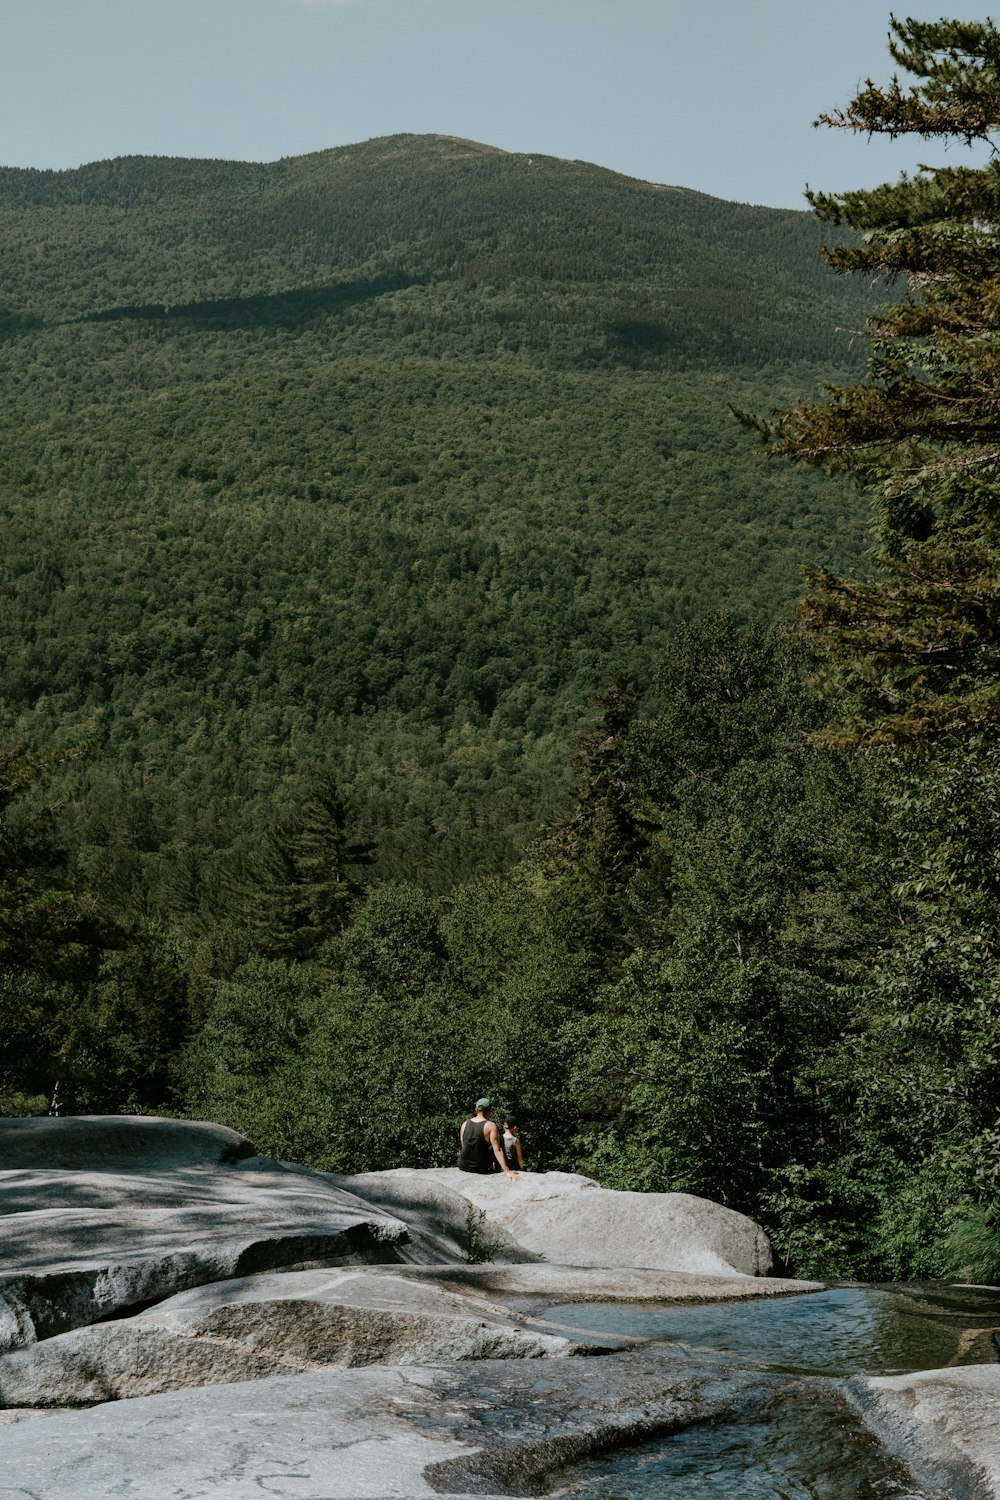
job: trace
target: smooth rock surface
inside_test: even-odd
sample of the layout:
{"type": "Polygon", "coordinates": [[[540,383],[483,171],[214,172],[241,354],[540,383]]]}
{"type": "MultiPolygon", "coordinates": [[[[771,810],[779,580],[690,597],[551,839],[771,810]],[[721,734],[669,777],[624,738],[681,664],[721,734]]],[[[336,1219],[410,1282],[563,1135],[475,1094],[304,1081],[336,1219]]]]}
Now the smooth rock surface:
{"type": "Polygon", "coordinates": [[[774,1277],[708,1276],[690,1272],[666,1272],[636,1268],[599,1268],[556,1265],[491,1263],[484,1265],[400,1265],[368,1267],[367,1275],[414,1281],[427,1280],[449,1290],[475,1292],[501,1305],[544,1315],[544,1307],[556,1303],[691,1303],[734,1302],[801,1295],[824,1290],[825,1283],[774,1277]]]}
{"type": "Polygon", "coordinates": [[[0,1120],[0,1159],[35,1163],[0,1171],[0,1352],[17,1348],[204,1283],[280,1268],[395,1259],[409,1235],[404,1223],[341,1190],[320,1174],[288,1172],[255,1158],[220,1160],[253,1148],[235,1133],[195,1123],[143,1121],[132,1137],[130,1122],[108,1121],[109,1142],[101,1144],[100,1121],[0,1120]],[[121,1142],[146,1142],[137,1153],[141,1164],[128,1171],[121,1142]],[[55,1167],[45,1168],[43,1146],[47,1129],[52,1138],[55,1167]],[[66,1168],[66,1160],[92,1160],[98,1164],[66,1168]],[[162,1133],[146,1128],[160,1124],[171,1127],[162,1133]],[[80,1122],[81,1131],[61,1129],[80,1122]]]}
{"type": "Polygon", "coordinates": [[[339,1178],[262,1158],[236,1133],[190,1122],[113,1120],[0,1122],[0,1221],[4,1250],[0,1306],[0,1500],[180,1500],[309,1497],[538,1493],[563,1465],[609,1446],[642,1441],[768,1395],[768,1379],[697,1374],[642,1359],[644,1340],[625,1335],[610,1341],[545,1324],[546,1306],[573,1300],[708,1300],[809,1290],[812,1285],[765,1280],[766,1240],[748,1220],[683,1195],[612,1194],[573,1174],[525,1175],[516,1185],[442,1170],[339,1178]],[[610,1349],[599,1360],[563,1357],[610,1349]],[[468,1256],[496,1256],[492,1263],[469,1264],[468,1256]]]}
{"type": "Polygon", "coordinates": [[[501,1221],[485,1211],[460,1189],[468,1174],[446,1169],[398,1169],[385,1172],[347,1176],[325,1173],[332,1185],[403,1219],[410,1230],[410,1241],[400,1258],[411,1264],[451,1264],[467,1258],[469,1248],[470,1212],[474,1217],[480,1242],[492,1246],[494,1259],[506,1263],[533,1263],[544,1257],[520,1244],[501,1221]]]}
{"type": "Polygon", "coordinates": [[[693,1378],[664,1380],[656,1368],[635,1360],[623,1377],[610,1360],[509,1361],[429,1368],[330,1371],[154,1396],[0,1428],[0,1500],[235,1500],[296,1500],[540,1493],[562,1465],[612,1445],[638,1442],[724,1413],[733,1401],[715,1382],[693,1378]]]}
{"type": "Polygon", "coordinates": [[[602,1189],[591,1179],[570,1173],[524,1173],[514,1182],[502,1175],[482,1176],[453,1169],[398,1170],[332,1179],[366,1201],[406,1218],[418,1211],[445,1214],[455,1194],[485,1215],[479,1238],[497,1240],[496,1259],[504,1259],[507,1237],[536,1258],[565,1265],[642,1268],[720,1276],[765,1276],[773,1263],[766,1235],[751,1219],[719,1205],[687,1194],[622,1192],[602,1189]]]}
{"type": "Polygon", "coordinates": [[[918,1473],[922,1467],[951,1478],[955,1500],[992,1500],[1000,1495],[1000,1366],[989,1364],[918,1372],[902,1376],[868,1377],[853,1383],[854,1392],[866,1420],[887,1446],[904,1456],[918,1473]]]}
{"type": "Polygon", "coordinates": [[[4,1171],[38,1168],[45,1170],[128,1171],[184,1167],[228,1165],[256,1155],[255,1147],[238,1132],[212,1123],[185,1121],[142,1116],[77,1116],[73,1117],[0,1118],[0,1163],[4,1171]]]}
{"type": "Polygon", "coordinates": [[[429,1279],[416,1281],[352,1270],[269,1274],[217,1283],[172,1297],[144,1314],[76,1330],[0,1357],[0,1403],[7,1407],[80,1406],[180,1389],[311,1371],[327,1366],[408,1365],[488,1359],[557,1357],[585,1353],[586,1348],[537,1327],[516,1324],[501,1307],[472,1290],[448,1291],[429,1279]]]}

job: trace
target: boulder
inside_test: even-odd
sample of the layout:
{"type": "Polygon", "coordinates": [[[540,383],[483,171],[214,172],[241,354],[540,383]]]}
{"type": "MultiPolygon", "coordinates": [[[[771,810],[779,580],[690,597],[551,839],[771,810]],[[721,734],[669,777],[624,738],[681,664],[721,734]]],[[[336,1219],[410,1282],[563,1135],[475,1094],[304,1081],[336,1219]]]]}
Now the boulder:
{"type": "Polygon", "coordinates": [[[480,1251],[490,1251],[497,1260],[508,1260],[510,1241],[533,1258],[580,1267],[629,1267],[733,1277],[767,1275],[772,1263],[769,1244],[762,1229],[742,1214],[688,1194],[623,1192],[603,1189],[591,1179],[571,1173],[523,1173],[515,1182],[502,1175],[482,1176],[448,1168],[425,1170],[400,1169],[334,1180],[362,1199],[411,1220],[417,1213],[447,1216],[456,1195],[483,1218],[472,1222],[480,1251]]]}
{"type": "MultiPolygon", "coordinates": [[[[682,1195],[607,1194],[587,1179],[566,1174],[524,1175],[517,1184],[450,1171],[399,1171],[342,1179],[257,1157],[250,1143],[233,1131],[201,1122],[111,1118],[0,1120],[0,1212],[4,1228],[4,1255],[0,1286],[0,1354],[99,1322],[137,1312],[193,1287],[274,1270],[401,1262],[452,1269],[464,1261],[490,1258],[509,1265],[565,1260],[579,1267],[595,1266],[599,1244],[610,1268],[642,1265],[732,1277],[763,1261],[760,1231],[736,1214],[682,1195]]],[[[150,1349],[151,1331],[141,1328],[128,1334],[150,1349]]],[[[272,1372],[265,1360],[255,1365],[248,1379],[272,1372]]],[[[571,1297],[572,1278],[559,1289],[571,1297]]],[[[217,1355],[205,1367],[223,1368],[217,1355]]]]}
{"type": "Polygon", "coordinates": [[[866,1420],[886,1446],[903,1457],[918,1476],[924,1474],[933,1482],[949,1478],[955,1500],[1000,1500],[1000,1365],[989,1364],[918,1372],[900,1376],[863,1378],[852,1382],[852,1392],[866,1420]]]}
{"type": "Polygon", "coordinates": [[[311,1497],[537,1493],[564,1464],[612,1446],[645,1440],[765,1397],[769,1378],[672,1368],[645,1356],[639,1339],[547,1325],[544,1311],[555,1302],[740,1297],[811,1289],[811,1284],[766,1281],[767,1242],[750,1220],[685,1195],[610,1193],[573,1174],[526,1174],[516,1183],[443,1171],[397,1171],[344,1179],[260,1158],[242,1136],[205,1123],[117,1119],[0,1121],[0,1203],[5,1249],[0,1287],[0,1499],[118,1500],[244,1500],[251,1495],[311,1497]],[[611,1359],[563,1358],[610,1347],[611,1359]],[[50,1410],[107,1401],[86,1411],[50,1410]]]}
{"type": "Polygon", "coordinates": [[[404,1219],[411,1235],[401,1257],[408,1264],[447,1265],[469,1260],[477,1251],[505,1264],[541,1262],[543,1256],[524,1247],[497,1218],[490,1215],[461,1190],[466,1175],[455,1169],[399,1169],[351,1176],[324,1174],[333,1185],[361,1200],[404,1219]]]}
{"type": "Polygon", "coordinates": [[[253,1380],[333,1366],[459,1362],[476,1359],[537,1358],[584,1353],[587,1346],[517,1323],[500,1307],[473,1291],[448,1291],[430,1280],[416,1281],[353,1270],[320,1270],[256,1276],[216,1283],[168,1299],[142,1315],[79,1329],[0,1357],[0,1404],[9,1408],[88,1405],[184,1388],[253,1380]]]}

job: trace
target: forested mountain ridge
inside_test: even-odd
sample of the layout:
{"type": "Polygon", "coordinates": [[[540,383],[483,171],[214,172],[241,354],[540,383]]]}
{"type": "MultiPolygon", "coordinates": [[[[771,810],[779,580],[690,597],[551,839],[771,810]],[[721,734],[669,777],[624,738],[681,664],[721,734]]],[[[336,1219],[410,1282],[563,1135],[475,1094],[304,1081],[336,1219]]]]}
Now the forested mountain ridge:
{"type": "MultiPolygon", "coordinates": [[[[858,293],[839,287],[809,250],[820,243],[818,227],[807,214],[728,204],[695,192],[640,182],[585,163],[515,155],[450,138],[402,136],[264,165],[160,158],[124,158],[63,172],[0,169],[0,205],[4,213],[4,299],[15,326],[55,320],[167,315],[200,326],[296,325],[320,312],[433,280],[484,293],[476,322],[508,334],[503,351],[518,352],[517,335],[577,363],[781,363],[802,359],[843,361],[857,316],[858,293]],[[597,316],[585,289],[599,286],[605,294],[597,316]],[[574,326],[588,334],[583,346],[570,341],[574,326]],[[345,273],[359,271],[370,277],[345,285],[345,273]]],[[[432,318],[419,294],[393,308],[393,339],[446,331],[449,297],[434,301],[432,318]]],[[[466,317],[455,320],[470,353],[485,347],[466,317]]]]}
{"type": "Polygon", "coordinates": [[[824,235],[810,215],[721,203],[691,191],[641,183],[584,163],[515,155],[451,138],[399,136],[268,164],[126,158],[63,172],[0,171],[0,368],[8,430],[0,459],[2,730],[8,742],[93,742],[76,802],[74,838],[95,871],[157,907],[180,853],[254,842],[274,803],[292,800],[321,767],[334,765],[386,872],[437,883],[506,859],[560,807],[569,779],[570,742],[594,694],[618,666],[646,685],[671,625],[716,606],[773,616],[796,594],[804,561],[850,567],[863,551],[862,511],[846,488],[765,466],[727,406],[760,406],[853,368],[852,331],[864,321],[865,295],[824,270],[815,251],[824,235]]]}

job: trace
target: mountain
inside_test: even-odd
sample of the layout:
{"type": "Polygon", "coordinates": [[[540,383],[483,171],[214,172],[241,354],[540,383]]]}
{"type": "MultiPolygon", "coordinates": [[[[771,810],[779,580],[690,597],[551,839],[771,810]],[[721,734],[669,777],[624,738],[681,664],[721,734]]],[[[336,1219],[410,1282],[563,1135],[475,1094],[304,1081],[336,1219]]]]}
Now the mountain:
{"type": "Polygon", "coordinates": [[[617,669],[649,690],[662,643],[675,622],[715,608],[774,617],[797,595],[804,563],[849,567],[863,555],[863,507],[845,486],[767,465],[727,408],[778,405],[826,380],[856,376],[867,293],[825,271],[816,252],[823,234],[811,215],[722,202],[688,190],[643,183],[585,163],[514,154],[447,137],[396,136],[268,164],[130,157],[60,172],[0,169],[0,364],[6,419],[0,478],[4,546],[0,566],[0,731],[6,743],[91,743],[67,816],[89,869],[153,911],[184,903],[190,860],[209,868],[232,846],[252,848],[275,807],[295,801],[321,769],[334,768],[366,835],[380,842],[379,871],[445,885],[473,869],[500,866],[565,805],[574,741],[594,695],[617,669]]]}

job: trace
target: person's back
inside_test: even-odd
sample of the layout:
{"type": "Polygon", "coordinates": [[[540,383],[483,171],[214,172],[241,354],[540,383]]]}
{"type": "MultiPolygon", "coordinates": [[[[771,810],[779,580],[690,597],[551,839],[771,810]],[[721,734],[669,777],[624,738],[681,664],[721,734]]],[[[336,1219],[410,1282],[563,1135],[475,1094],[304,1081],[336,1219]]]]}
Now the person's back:
{"type": "Polygon", "coordinates": [[[510,1169],[519,1170],[524,1170],[524,1160],[520,1137],[518,1120],[511,1116],[504,1118],[504,1129],[502,1139],[503,1151],[510,1169]]]}
{"type": "Polygon", "coordinates": [[[460,1149],[457,1162],[458,1168],[465,1172],[488,1174],[502,1171],[508,1179],[516,1180],[518,1174],[509,1167],[498,1128],[491,1118],[491,1102],[487,1096],[476,1101],[474,1115],[463,1123],[460,1132],[460,1149]]]}
{"type": "Polygon", "coordinates": [[[458,1161],[459,1169],[466,1172],[486,1174],[496,1171],[497,1166],[493,1149],[486,1137],[487,1120],[475,1116],[466,1120],[461,1132],[461,1145],[458,1161]]]}

